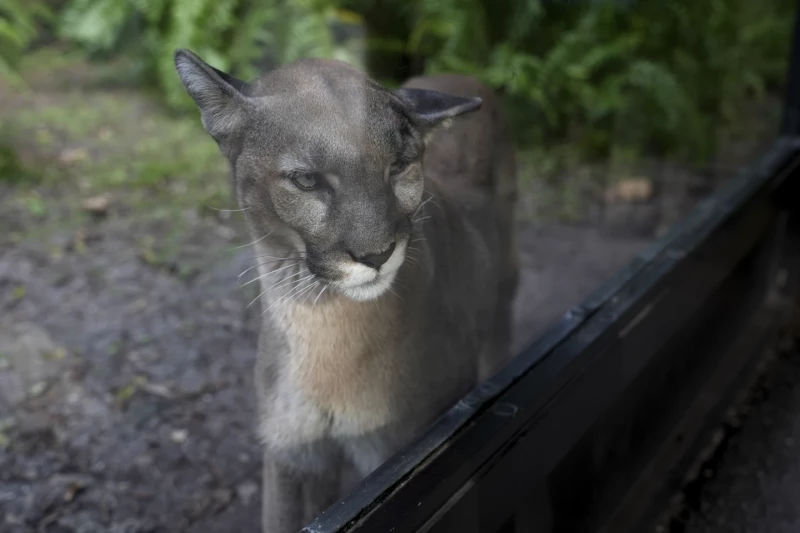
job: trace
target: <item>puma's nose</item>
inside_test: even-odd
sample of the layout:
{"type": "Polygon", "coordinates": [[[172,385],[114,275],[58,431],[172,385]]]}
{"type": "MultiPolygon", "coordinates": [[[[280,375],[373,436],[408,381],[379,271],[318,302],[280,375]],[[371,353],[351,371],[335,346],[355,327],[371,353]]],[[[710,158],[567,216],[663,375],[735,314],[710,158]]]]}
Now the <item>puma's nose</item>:
{"type": "Polygon", "coordinates": [[[375,254],[368,254],[360,256],[356,256],[352,252],[348,252],[353,259],[355,261],[375,269],[378,270],[390,258],[396,247],[396,242],[393,242],[386,251],[375,254]]]}

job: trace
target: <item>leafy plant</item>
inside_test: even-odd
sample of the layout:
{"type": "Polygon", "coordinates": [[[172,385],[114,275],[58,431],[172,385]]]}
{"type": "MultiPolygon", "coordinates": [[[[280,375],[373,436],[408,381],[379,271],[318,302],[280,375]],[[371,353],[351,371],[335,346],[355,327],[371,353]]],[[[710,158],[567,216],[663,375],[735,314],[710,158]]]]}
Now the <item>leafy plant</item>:
{"type": "Polygon", "coordinates": [[[763,97],[779,85],[784,76],[794,2],[782,0],[761,4],[747,0],[694,0],[575,2],[547,2],[540,0],[203,0],[70,0],[61,18],[62,36],[84,46],[91,54],[127,54],[137,60],[146,79],[161,89],[168,102],[179,108],[188,102],[172,66],[172,51],[179,47],[191,47],[212,64],[246,78],[264,70],[301,57],[336,57],[369,69],[383,81],[392,85],[413,74],[452,71],[474,74],[504,93],[521,140],[543,146],[569,142],[579,147],[584,158],[606,157],[620,147],[629,153],[670,153],[702,163],[713,154],[716,127],[736,120],[741,104],[763,97]],[[342,26],[362,29],[343,38],[342,26]]]}
{"type": "Polygon", "coordinates": [[[607,156],[616,142],[642,152],[675,153],[696,161],[706,161],[714,151],[715,129],[727,121],[736,121],[738,108],[748,100],[762,97],[784,77],[794,4],[780,0],[762,8],[746,0],[598,2],[590,5],[558,4],[504,0],[505,12],[497,13],[497,2],[438,0],[423,3],[424,21],[414,33],[413,45],[425,41],[428,71],[459,71],[475,75],[497,88],[503,88],[516,109],[515,116],[529,143],[577,142],[587,157],[607,156]],[[475,37],[479,21],[488,20],[496,22],[483,30],[489,41],[475,37]],[[461,9],[459,16],[448,18],[444,13],[457,8],[461,9]],[[494,8],[494,15],[484,16],[494,8]]]}
{"type": "Polygon", "coordinates": [[[24,171],[18,157],[16,152],[12,146],[0,140],[0,182],[15,182],[20,181],[24,171]]]}
{"type": "Polygon", "coordinates": [[[0,0],[0,79],[5,79],[17,87],[23,87],[24,83],[18,72],[18,66],[23,53],[38,33],[37,24],[40,19],[48,19],[51,13],[48,8],[38,0],[0,0]]]}
{"type": "Polygon", "coordinates": [[[61,35],[68,40],[79,43],[93,54],[128,53],[140,62],[145,79],[154,82],[164,93],[168,103],[176,107],[190,107],[190,102],[174,72],[173,55],[175,48],[190,48],[218,68],[231,71],[244,78],[254,76],[258,64],[276,65],[301,57],[317,56],[336,57],[357,62],[346,49],[334,42],[330,20],[336,17],[336,10],[326,3],[312,0],[298,0],[292,3],[275,0],[139,0],[128,2],[113,0],[72,0],[62,16],[61,35]]]}

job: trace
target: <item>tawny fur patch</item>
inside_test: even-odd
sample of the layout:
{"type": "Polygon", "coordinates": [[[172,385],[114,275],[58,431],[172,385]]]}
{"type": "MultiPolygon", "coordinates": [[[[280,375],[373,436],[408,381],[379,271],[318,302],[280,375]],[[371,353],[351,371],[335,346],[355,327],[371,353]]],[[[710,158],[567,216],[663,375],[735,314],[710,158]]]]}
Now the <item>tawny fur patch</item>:
{"type": "Polygon", "coordinates": [[[391,360],[397,349],[397,339],[390,338],[391,324],[397,323],[396,307],[386,302],[393,296],[387,295],[373,305],[356,302],[340,297],[333,298],[320,305],[292,305],[281,319],[290,339],[289,372],[290,378],[299,390],[320,409],[335,416],[334,427],[346,434],[359,434],[385,425],[391,421],[392,408],[390,391],[398,371],[397,364],[391,360]]]}

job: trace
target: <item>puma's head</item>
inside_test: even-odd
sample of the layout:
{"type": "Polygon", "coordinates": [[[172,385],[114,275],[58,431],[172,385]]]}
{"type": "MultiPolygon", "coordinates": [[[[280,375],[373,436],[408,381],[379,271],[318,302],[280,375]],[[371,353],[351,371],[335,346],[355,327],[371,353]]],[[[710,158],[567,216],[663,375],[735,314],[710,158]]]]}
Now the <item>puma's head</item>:
{"type": "Polygon", "coordinates": [[[200,109],[203,126],[230,161],[240,206],[256,239],[268,235],[270,245],[290,254],[304,255],[307,268],[320,281],[354,300],[369,300],[386,292],[403,262],[411,228],[411,218],[422,201],[424,182],[421,164],[426,139],[433,128],[454,117],[480,108],[480,98],[463,98],[422,89],[387,90],[351,66],[334,60],[306,59],[279,68],[248,84],[210,66],[190,51],[178,50],[175,55],[176,68],[185,87],[200,109]]]}

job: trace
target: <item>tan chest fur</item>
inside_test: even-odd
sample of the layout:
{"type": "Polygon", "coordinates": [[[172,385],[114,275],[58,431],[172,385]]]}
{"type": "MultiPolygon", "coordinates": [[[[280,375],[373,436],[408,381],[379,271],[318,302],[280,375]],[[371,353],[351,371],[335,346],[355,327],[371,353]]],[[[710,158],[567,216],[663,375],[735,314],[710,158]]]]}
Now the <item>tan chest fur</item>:
{"type": "Polygon", "coordinates": [[[396,307],[380,301],[373,304],[355,303],[339,297],[319,306],[295,305],[286,310],[281,320],[286,331],[290,347],[289,364],[289,376],[297,390],[320,409],[334,416],[334,432],[345,434],[359,434],[382,426],[390,422],[392,410],[392,387],[405,372],[397,366],[398,341],[391,333],[397,323],[396,307]]]}

